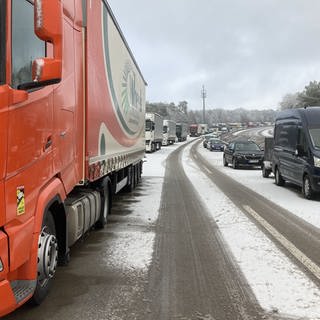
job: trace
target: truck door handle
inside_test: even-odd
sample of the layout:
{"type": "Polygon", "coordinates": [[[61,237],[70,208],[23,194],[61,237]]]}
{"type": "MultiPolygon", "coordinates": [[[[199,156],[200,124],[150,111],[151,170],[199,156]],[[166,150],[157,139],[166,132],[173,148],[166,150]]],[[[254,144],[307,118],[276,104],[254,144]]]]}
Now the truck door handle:
{"type": "Polygon", "coordinates": [[[44,147],[44,150],[47,150],[52,144],[52,137],[50,137],[52,136],[48,137],[46,143],[44,147]]]}

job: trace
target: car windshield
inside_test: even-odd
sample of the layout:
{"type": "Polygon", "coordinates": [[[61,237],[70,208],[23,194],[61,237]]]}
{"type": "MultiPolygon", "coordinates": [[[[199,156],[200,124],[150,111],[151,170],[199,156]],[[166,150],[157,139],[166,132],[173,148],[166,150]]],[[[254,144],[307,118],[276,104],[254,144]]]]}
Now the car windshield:
{"type": "Polygon", "coordinates": [[[5,47],[6,39],[6,25],[5,27],[6,21],[6,1],[4,0],[0,0],[0,84],[4,84],[6,79],[6,75],[5,71],[6,61],[5,63],[6,57],[5,55],[6,51],[6,45],[5,47]]]}
{"type": "Polygon", "coordinates": [[[235,148],[236,151],[258,151],[260,150],[259,146],[254,143],[250,142],[246,143],[246,142],[242,143],[236,143],[235,148]]]}
{"type": "Polygon", "coordinates": [[[210,140],[211,144],[221,144],[221,140],[217,139],[212,139],[210,140]]]}
{"type": "Polygon", "coordinates": [[[314,129],[310,129],[309,131],[313,146],[320,149],[320,128],[312,128],[314,129]]]}

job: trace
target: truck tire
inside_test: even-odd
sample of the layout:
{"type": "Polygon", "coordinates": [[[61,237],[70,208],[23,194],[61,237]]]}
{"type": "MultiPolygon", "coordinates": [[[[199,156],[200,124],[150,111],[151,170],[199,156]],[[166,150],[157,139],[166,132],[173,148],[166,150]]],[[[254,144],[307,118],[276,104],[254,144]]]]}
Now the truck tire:
{"type": "Polygon", "coordinates": [[[110,197],[109,178],[106,178],[101,184],[99,188],[100,193],[101,197],[101,207],[100,214],[99,218],[95,224],[95,228],[98,229],[103,229],[104,227],[107,223],[108,216],[110,213],[110,197]]]}
{"type": "Polygon", "coordinates": [[[279,167],[276,167],[275,172],[275,184],[279,186],[283,186],[285,182],[285,181],[282,177],[278,168],[279,167]]]}
{"type": "Polygon", "coordinates": [[[306,174],[303,179],[302,192],[305,198],[311,200],[309,199],[313,199],[314,193],[314,191],[312,189],[311,182],[309,176],[306,174]]]}
{"type": "Polygon", "coordinates": [[[38,275],[36,288],[33,296],[30,301],[31,304],[36,305],[40,305],[47,295],[52,285],[54,275],[56,271],[58,260],[58,244],[56,236],[56,231],[54,219],[51,212],[47,211],[44,216],[42,226],[39,237],[38,248],[38,262],[37,273],[38,275]]]}

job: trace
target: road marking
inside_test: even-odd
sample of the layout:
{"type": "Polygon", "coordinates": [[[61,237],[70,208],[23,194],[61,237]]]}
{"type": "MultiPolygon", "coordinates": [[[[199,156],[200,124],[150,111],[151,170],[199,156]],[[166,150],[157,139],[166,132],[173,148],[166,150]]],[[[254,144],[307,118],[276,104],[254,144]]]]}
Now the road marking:
{"type": "Polygon", "coordinates": [[[256,212],[250,206],[244,205],[243,208],[258,222],[278,241],[299,261],[318,279],[320,280],[320,267],[316,264],[310,259],[292,243],[286,238],[281,234],[272,226],[256,212]]]}

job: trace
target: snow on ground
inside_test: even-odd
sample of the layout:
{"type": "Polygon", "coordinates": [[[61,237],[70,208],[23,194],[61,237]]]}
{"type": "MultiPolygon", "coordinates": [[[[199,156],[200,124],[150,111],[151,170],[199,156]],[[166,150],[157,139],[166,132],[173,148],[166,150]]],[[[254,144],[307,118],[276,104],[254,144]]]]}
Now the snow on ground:
{"type": "MultiPolygon", "coordinates": [[[[294,317],[306,319],[320,320],[320,292],[316,285],[305,276],[251,221],[209,180],[189,158],[190,145],[184,152],[183,159],[184,167],[190,181],[197,181],[197,189],[213,218],[218,225],[223,236],[262,307],[268,311],[277,311],[283,315],[287,314],[294,317]]],[[[320,227],[320,221],[315,214],[319,205],[318,201],[308,201],[302,198],[299,192],[293,188],[276,187],[272,179],[263,179],[260,170],[236,170],[222,166],[222,152],[211,152],[203,148],[201,143],[198,151],[220,170],[290,211],[315,225],[320,227]]],[[[146,155],[143,171],[143,179],[137,190],[141,194],[137,197],[133,196],[134,201],[129,201],[127,205],[130,212],[130,225],[153,227],[157,219],[160,206],[161,194],[165,171],[165,163],[168,155],[178,147],[181,143],[171,146],[167,146],[154,153],[146,155]]],[[[113,244],[109,243],[112,252],[106,252],[106,258],[111,265],[125,272],[134,270],[138,275],[146,275],[151,262],[155,235],[153,229],[154,228],[130,231],[127,227],[120,231],[113,244]]]]}
{"type": "MultiPolygon", "coordinates": [[[[276,311],[282,315],[288,315],[292,317],[305,318],[316,320],[320,320],[320,291],[317,286],[274,245],[271,240],[264,235],[217,187],[214,183],[210,181],[190,159],[189,152],[191,146],[187,146],[183,156],[183,162],[186,173],[191,181],[197,181],[196,189],[217,224],[224,238],[262,307],[267,311],[272,312],[276,311]]],[[[211,152],[205,149],[200,145],[199,150],[211,163],[230,176],[280,205],[296,214],[311,218],[319,204],[314,202],[303,199],[296,192],[275,186],[272,179],[263,179],[260,170],[237,170],[223,167],[221,152],[211,152]]],[[[313,216],[313,221],[320,223],[313,216]]]]}
{"type": "Polygon", "coordinates": [[[104,258],[111,267],[126,272],[134,270],[138,273],[142,274],[147,272],[152,259],[153,249],[155,234],[152,228],[157,220],[160,206],[161,194],[165,171],[165,162],[169,154],[177,148],[178,144],[162,147],[162,149],[154,153],[146,153],[143,169],[142,182],[133,193],[131,197],[126,197],[128,201],[121,201],[121,210],[131,212],[126,217],[127,227],[117,231],[117,237],[109,241],[109,245],[104,258]],[[136,191],[139,196],[134,196],[136,191]]]}
{"type": "Polygon", "coordinates": [[[272,201],[313,225],[320,228],[319,200],[306,200],[301,193],[301,189],[291,185],[283,187],[276,186],[272,177],[268,178],[262,178],[262,174],[260,169],[255,170],[249,169],[241,169],[235,170],[230,167],[223,167],[223,152],[212,152],[200,146],[197,150],[212,164],[224,173],[244,185],[272,201]]]}

